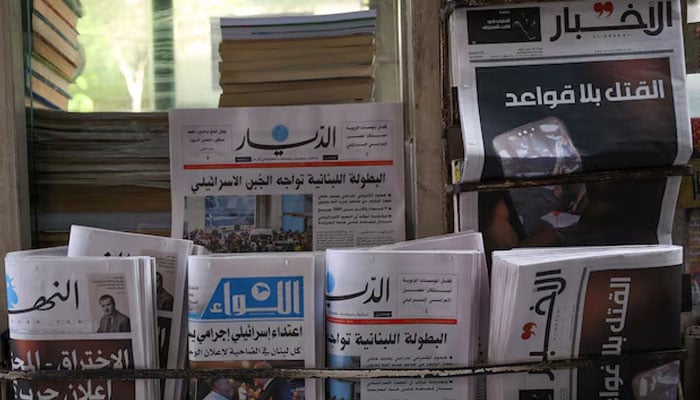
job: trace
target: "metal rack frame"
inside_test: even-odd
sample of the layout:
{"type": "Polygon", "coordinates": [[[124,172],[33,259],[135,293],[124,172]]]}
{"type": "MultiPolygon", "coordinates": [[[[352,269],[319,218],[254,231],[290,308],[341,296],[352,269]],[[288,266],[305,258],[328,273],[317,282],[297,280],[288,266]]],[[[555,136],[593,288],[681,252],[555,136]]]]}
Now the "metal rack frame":
{"type": "Polygon", "coordinates": [[[351,369],[305,368],[245,369],[179,369],[167,370],[163,369],[119,370],[69,370],[57,371],[53,370],[31,371],[0,371],[0,378],[5,382],[12,380],[33,380],[100,379],[123,380],[152,379],[204,379],[218,377],[246,380],[254,378],[321,379],[331,378],[340,379],[418,378],[445,378],[470,377],[497,374],[524,373],[540,372],[559,369],[590,368],[611,364],[621,364],[633,362],[670,362],[685,359],[687,355],[685,348],[661,351],[633,353],[624,353],[618,356],[597,356],[539,362],[514,363],[494,365],[477,365],[469,367],[457,367],[437,369],[351,369]]]}
{"type": "Polygon", "coordinates": [[[691,165],[683,165],[680,166],[607,171],[572,174],[537,178],[517,179],[509,179],[473,182],[467,182],[450,185],[446,188],[447,193],[453,194],[478,191],[483,192],[503,190],[532,187],[591,182],[618,182],[636,180],[650,180],[676,176],[690,176],[694,173],[691,165]]]}

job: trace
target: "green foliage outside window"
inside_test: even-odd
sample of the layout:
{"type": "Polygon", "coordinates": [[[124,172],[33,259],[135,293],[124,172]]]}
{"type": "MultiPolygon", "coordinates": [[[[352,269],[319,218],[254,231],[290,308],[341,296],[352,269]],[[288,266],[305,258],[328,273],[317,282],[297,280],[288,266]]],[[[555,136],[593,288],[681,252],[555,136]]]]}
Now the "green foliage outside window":
{"type": "Polygon", "coordinates": [[[176,99],[186,106],[208,106],[207,99],[216,100],[216,83],[211,77],[212,62],[211,25],[213,17],[273,14],[309,14],[345,12],[368,8],[370,0],[172,0],[172,12],[154,14],[152,0],[82,0],[84,14],[78,24],[79,37],[86,61],[81,75],[70,87],[70,93],[73,97],[69,105],[71,111],[91,112],[120,111],[134,112],[153,111],[155,104],[154,88],[156,80],[164,77],[154,77],[154,58],[162,51],[174,51],[175,63],[164,68],[175,71],[169,80],[180,79],[174,85],[176,99]],[[153,32],[160,29],[172,29],[174,41],[173,50],[154,48],[153,32]],[[198,90],[205,89],[202,93],[194,93],[193,88],[198,90]]]}

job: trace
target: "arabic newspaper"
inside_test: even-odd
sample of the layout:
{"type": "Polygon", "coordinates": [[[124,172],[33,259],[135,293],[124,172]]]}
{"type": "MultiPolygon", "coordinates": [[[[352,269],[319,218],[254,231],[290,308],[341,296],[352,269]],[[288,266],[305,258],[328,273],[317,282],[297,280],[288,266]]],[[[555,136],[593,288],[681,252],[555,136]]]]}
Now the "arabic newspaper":
{"type": "MultiPolygon", "coordinates": [[[[150,256],[156,259],[156,285],[157,321],[159,364],[161,368],[184,368],[186,358],[182,355],[186,350],[179,339],[184,336],[183,316],[187,307],[185,286],[187,270],[187,257],[193,253],[193,243],[188,240],[165,238],[156,236],[113,231],[74,225],[71,226],[68,250],[68,256],[150,256]]],[[[170,380],[165,383],[163,398],[175,399],[177,381],[170,380]]]]}
{"type": "Polygon", "coordinates": [[[488,337],[489,311],[489,300],[490,302],[488,273],[483,243],[482,234],[478,232],[468,231],[463,232],[441,235],[380,246],[370,249],[371,250],[475,250],[481,252],[479,265],[475,267],[477,275],[479,306],[480,313],[479,320],[479,361],[486,361],[486,348],[488,337]]]}
{"type": "MultiPolygon", "coordinates": [[[[5,259],[10,338],[10,356],[13,370],[138,369],[158,367],[154,327],[154,293],[155,265],[151,257],[66,257],[65,248],[8,253],[5,259]]],[[[160,398],[157,382],[147,380],[129,381],[107,380],[78,380],[26,381],[13,381],[16,399],[82,399],[147,400],[160,398]]]]}
{"type": "MultiPolygon", "coordinates": [[[[493,253],[493,276],[489,353],[489,363],[529,362],[597,355],[619,355],[623,353],[676,349],[680,346],[680,278],[682,266],[682,248],[677,246],[619,246],[563,249],[519,249],[493,253]]],[[[632,363],[612,364],[601,367],[488,376],[488,400],[507,399],[582,399],[605,398],[627,399],[676,398],[679,368],[677,363],[664,364],[636,361],[632,363]]]]}
{"type": "Polygon", "coordinates": [[[173,215],[172,236],[190,239],[215,253],[323,250],[329,247],[371,246],[405,240],[402,105],[397,103],[363,103],[359,104],[174,110],[169,111],[173,215]]]}
{"type": "MultiPolygon", "coordinates": [[[[466,231],[456,233],[441,235],[376,247],[371,250],[476,250],[480,252],[480,265],[476,267],[478,287],[477,285],[479,303],[477,307],[479,311],[478,330],[478,356],[477,361],[481,363],[486,361],[488,340],[490,292],[488,272],[482,236],[480,232],[466,231]]],[[[476,399],[485,399],[485,377],[477,377],[476,399]]]]}
{"type": "MultiPolygon", "coordinates": [[[[190,256],[188,269],[189,273],[189,362],[191,368],[270,368],[277,367],[300,368],[317,366],[320,356],[317,352],[317,333],[322,326],[322,319],[317,317],[317,308],[321,306],[316,281],[320,267],[316,262],[318,255],[311,253],[279,253],[273,254],[190,256]]],[[[285,400],[317,399],[321,383],[311,379],[254,379],[248,382],[216,377],[206,382],[200,381],[194,386],[190,397],[196,400],[209,399],[210,393],[227,395],[240,392],[246,398],[285,400]]]]}
{"type": "MultiPolygon", "coordinates": [[[[424,251],[373,250],[353,249],[349,250],[327,250],[326,309],[326,327],[327,365],[332,368],[428,368],[472,365],[478,361],[479,309],[479,275],[482,253],[474,250],[424,251]]],[[[327,397],[339,400],[362,399],[423,399],[428,395],[433,399],[475,398],[476,383],[467,378],[432,379],[385,379],[331,380],[327,381],[327,397]]]]}
{"type": "MultiPolygon", "coordinates": [[[[462,182],[506,178],[528,178],[597,171],[677,165],[686,163],[692,151],[686,92],[680,5],[678,1],[649,2],[634,0],[609,2],[571,1],[457,9],[451,17],[450,25],[453,83],[457,90],[463,135],[465,161],[459,175],[462,182]]],[[[460,196],[460,228],[482,230],[487,251],[530,245],[542,246],[670,243],[670,234],[680,179],[674,178],[638,182],[585,183],[482,193],[467,193],[460,196]]]]}

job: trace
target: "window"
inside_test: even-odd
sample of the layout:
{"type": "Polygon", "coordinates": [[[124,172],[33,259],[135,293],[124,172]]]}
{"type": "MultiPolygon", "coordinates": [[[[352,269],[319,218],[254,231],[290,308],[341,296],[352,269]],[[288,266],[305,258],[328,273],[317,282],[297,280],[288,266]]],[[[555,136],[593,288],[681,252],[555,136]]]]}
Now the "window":
{"type": "Polygon", "coordinates": [[[85,58],[85,63],[81,74],[69,90],[73,98],[69,104],[69,110],[87,112],[120,111],[134,112],[164,110],[172,107],[187,108],[217,107],[219,92],[217,63],[219,34],[217,17],[281,14],[327,14],[362,10],[371,7],[377,8],[377,54],[375,65],[376,86],[375,99],[379,101],[398,101],[400,97],[398,46],[397,0],[372,1],[368,0],[227,0],[205,1],[177,0],[82,0],[83,14],[78,23],[79,39],[85,58]]]}

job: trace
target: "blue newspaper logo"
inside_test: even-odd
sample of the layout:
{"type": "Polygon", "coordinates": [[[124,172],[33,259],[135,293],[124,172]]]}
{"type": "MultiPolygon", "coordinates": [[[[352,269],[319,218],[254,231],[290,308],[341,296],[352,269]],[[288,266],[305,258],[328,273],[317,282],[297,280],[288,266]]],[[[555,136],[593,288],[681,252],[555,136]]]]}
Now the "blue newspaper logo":
{"type": "Polygon", "coordinates": [[[13,308],[19,303],[19,298],[14,286],[13,281],[14,278],[10,277],[10,275],[6,274],[6,282],[7,300],[8,310],[13,308]]]}
{"type": "Polygon", "coordinates": [[[241,278],[225,278],[220,280],[218,285],[201,316],[202,320],[217,320],[278,319],[303,318],[304,314],[303,293],[303,277],[298,276],[290,277],[263,277],[241,278]]]}

